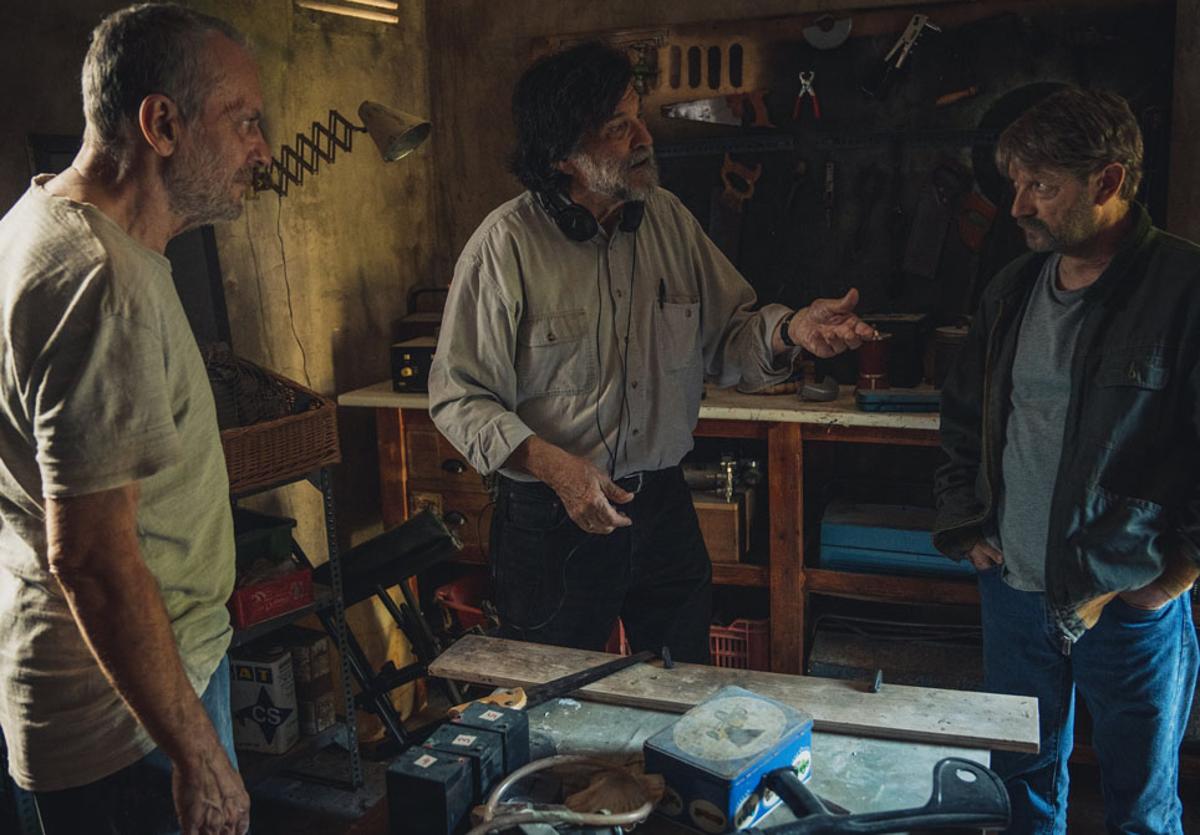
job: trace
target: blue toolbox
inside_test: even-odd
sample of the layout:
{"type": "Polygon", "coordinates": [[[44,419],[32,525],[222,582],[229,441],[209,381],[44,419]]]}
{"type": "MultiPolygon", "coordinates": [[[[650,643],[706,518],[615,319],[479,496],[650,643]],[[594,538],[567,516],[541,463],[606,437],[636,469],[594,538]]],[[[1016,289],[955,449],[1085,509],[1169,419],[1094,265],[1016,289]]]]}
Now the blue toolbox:
{"type": "Polygon", "coordinates": [[[423,835],[451,835],[461,830],[474,801],[472,764],[467,757],[415,746],[405,750],[388,766],[386,778],[390,835],[407,835],[414,832],[423,835]]]}
{"type": "Polygon", "coordinates": [[[477,802],[483,802],[494,784],[503,774],[503,739],[500,733],[473,728],[462,727],[451,724],[444,724],[432,733],[422,745],[427,749],[465,757],[470,761],[472,773],[472,794],[477,802]]]}
{"type": "Polygon", "coordinates": [[[645,773],[663,775],[667,788],[656,812],[699,832],[715,834],[748,827],[762,819],[781,802],[779,797],[762,785],[765,775],[780,768],[791,768],[803,782],[812,775],[812,717],[801,710],[732,685],[722,689],[644,742],[645,773]]]}
{"type": "Polygon", "coordinates": [[[819,565],[824,568],[856,571],[933,576],[974,576],[974,570],[969,562],[952,560],[939,553],[932,543],[932,531],[935,513],[932,509],[900,505],[861,504],[835,500],[826,507],[821,524],[821,544],[818,560],[819,565]]]}
{"type": "Polygon", "coordinates": [[[502,773],[507,775],[530,762],[529,716],[522,710],[517,710],[496,705],[475,702],[468,705],[460,716],[453,719],[451,724],[465,728],[472,728],[499,733],[502,737],[503,749],[503,758],[502,773]]]}

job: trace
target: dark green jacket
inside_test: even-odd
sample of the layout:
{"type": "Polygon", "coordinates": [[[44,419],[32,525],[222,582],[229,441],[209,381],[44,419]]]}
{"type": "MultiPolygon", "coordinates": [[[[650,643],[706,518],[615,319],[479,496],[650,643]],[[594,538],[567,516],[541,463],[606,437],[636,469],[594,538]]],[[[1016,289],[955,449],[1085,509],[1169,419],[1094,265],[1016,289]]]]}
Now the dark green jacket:
{"type": "MultiPolygon", "coordinates": [[[[1160,575],[1169,556],[1200,560],[1200,247],[1154,228],[1142,206],[1133,204],[1134,227],[1109,267],[1084,293],[1086,311],[1072,362],[1069,402],[1050,513],[1045,582],[1047,600],[1063,636],[1075,641],[1093,621],[1098,597],[1147,585],[1160,575]]],[[[933,541],[940,551],[959,560],[986,530],[994,530],[1012,380],[1011,373],[1022,316],[1047,254],[1029,253],[1010,264],[988,285],[960,355],[942,391],[941,440],[946,459],[934,479],[938,511],[933,541]]]]}

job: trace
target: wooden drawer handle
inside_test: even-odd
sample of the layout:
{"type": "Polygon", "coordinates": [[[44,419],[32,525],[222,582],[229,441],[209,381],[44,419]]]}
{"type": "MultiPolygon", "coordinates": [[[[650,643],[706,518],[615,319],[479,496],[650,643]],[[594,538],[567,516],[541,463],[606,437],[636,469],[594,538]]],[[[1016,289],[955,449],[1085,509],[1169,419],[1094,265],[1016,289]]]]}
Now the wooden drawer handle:
{"type": "Polygon", "coordinates": [[[443,517],[444,522],[448,525],[456,527],[461,527],[465,525],[467,521],[466,515],[456,510],[452,510],[445,513],[443,517]]]}
{"type": "Polygon", "coordinates": [[[443,470],[453,474],[461,474],[466,472],[467,468],[466,464],[460,460],[451,458],[443,461],[441,465],[443,470]]]}

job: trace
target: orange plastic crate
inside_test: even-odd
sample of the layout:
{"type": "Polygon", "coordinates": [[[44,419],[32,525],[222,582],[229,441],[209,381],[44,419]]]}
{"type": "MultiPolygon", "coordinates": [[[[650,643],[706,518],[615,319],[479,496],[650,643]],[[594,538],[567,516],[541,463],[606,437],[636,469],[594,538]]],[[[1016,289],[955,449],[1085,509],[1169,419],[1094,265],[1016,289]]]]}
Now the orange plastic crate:
{"type": "Polygon", "coordinates": [[[769,621],[765,619],[738,619],[726,626],[714,624],[710,626],[710,652],[713,665],[718,667],[764,671],[770,671],[769,621]]]}

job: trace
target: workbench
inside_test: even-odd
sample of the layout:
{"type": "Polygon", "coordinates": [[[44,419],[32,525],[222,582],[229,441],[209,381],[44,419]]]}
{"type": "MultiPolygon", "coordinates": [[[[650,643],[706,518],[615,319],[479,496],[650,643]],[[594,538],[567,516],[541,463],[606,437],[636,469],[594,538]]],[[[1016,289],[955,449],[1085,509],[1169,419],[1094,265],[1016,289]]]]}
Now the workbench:
{"type": "MultiPolygon", "coordinates": [[[[934,764],[946,757],[962,757],[989,766],[991,754],[986,750],[813,732],[813,775],[808,786],[825,800],[853,812],[874,812],[922,806],[930,797],[934,764]]],[[[641,763],[643,742],[679,717],[670,713],[562,698],[529,711],[531,737],[536,755],[575,754],[593,756],[623,765],[641,763]]],[[[654,815],[635,831],[649,835],[694,835],[693,831],[654,815]]],[[[771,813],[759,826],[770,826],[795,819],[788,809],[782,806],[771,813]]]]}
{"type": "MultiPolygon", "coordinates": [[[[802,673],[804,660],[807,594],[814,593],[873,600],[972,605],[979,600],[972,580],[893,576],[824,570],[805,564],[804,481],[805,443],[845,443],[937,447],[939,416],[935,413],[886,413],[861,411],[855,405],[852,387],[842,387],[837,400],[825,403],[804,402],[792,395],[751,395],[707,386],[695,436],[765,441],[769,530],[766,565],[719,563],[712,566],[715,585],[766,588],[769,599],[771,669],[776,672],[802,673]]],[[[487,535],[487,501],[477,475],[436,431],[428,415],[427,395],[394,393],[389,380],[338,396],[339,406],[375,409],[384,525],[400,524],[410,513],[413,486],[452,492],[459,504],[465,561],[483,562],[480,538],[487,535]]]]}
{"type": "MultiPolygon", "coordinates": [[[[640,762],[643,742],[687,710],[733,684],[813,716],[813,774],[811,787],[827,800],[856,813],[922,806],[931,794],[933,764],[948,756],[964,757],[988,765],[992,748],[1028,752],[1038,750],[1038,706],[1033,698],[885,684],[877,693],[858,682],[681,664],[668,669],[658,660],[629,667],[583,687],[571,697],[528,708],[535,757],[564,753],[594,755],[625,765],[640,762]]],[[[468,635],[447,649],[429,666],[433,675],[489,687],[534,687],[595,666],[613,656],[580,650],[468,635]]],[[[774,824],[790,819],[786,809],[767,819],[774,824]]]]}

